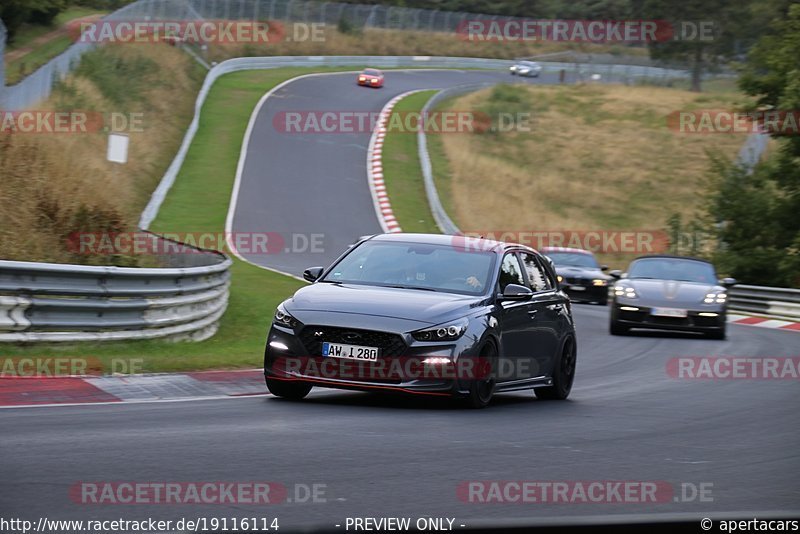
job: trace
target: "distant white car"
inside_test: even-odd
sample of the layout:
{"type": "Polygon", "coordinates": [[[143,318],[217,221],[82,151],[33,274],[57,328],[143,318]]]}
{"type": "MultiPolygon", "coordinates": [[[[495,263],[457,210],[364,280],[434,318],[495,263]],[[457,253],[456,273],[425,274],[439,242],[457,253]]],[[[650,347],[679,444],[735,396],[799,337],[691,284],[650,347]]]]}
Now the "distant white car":
{"type": "Polygon", "coordinates": [[[513,75],[517,75],[529,77],[538,77],[542,70],[541,65],[536,62],[532,61],[521,61],[510,67],[510,73],[513,75]]]}

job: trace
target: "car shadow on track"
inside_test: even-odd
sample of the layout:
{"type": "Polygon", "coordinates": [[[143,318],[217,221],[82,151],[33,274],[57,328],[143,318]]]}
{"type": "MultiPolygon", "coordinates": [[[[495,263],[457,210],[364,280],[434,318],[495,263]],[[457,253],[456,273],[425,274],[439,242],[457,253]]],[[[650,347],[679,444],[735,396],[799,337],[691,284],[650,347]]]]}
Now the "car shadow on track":
{"type": "MultiPolygon", "coordinates": [[[[270,396],[266,397],[265,402],[277,402],[297,405],[361,407],[366,408],[386,408],[398,410],[451,411],[458,411],[477,412],[486,410],[471,410],[465,401],[448,397],[381,393],[369,392],[337,391],[319,395],[312,394],[301,401],[292,401],[270,396]]],[[[569,406],[570,401],[553,402],[537,400],[532,390],[513,394],[499,394],[495,396],[487,409],[491,411],[518,406],[536,406],[539,410],[551,406],[569,406]]]]}
{"type": "Polygon", "coordinates": [[[623,340],[625,337],[640,338],[652,338],[679,339],[710,340],[712,339],[706,337],[701,333],[677,331],[657,330],[630,330],[630,331],[621,336],[616,336],[623,340]]]}

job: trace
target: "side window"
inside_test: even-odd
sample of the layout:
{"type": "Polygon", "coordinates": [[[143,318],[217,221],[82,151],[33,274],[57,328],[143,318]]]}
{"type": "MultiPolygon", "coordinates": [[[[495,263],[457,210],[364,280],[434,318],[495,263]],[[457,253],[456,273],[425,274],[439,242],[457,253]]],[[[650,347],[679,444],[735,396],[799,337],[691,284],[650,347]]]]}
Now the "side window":
{"type": "Polygon", "coordinates": [[[530,284],[530,288],[535,292],[551,289],[550,283],[547,276],[547,273],[539,263],[534,255],[527,253],[520,253],[530,284]]]}
{"type": "Polygon", "coordinates": [[[511,283],[520,285],[524,285],[524,281],[518,259],[514,253],[509,253],[504,256],[501,266],[499,278],[500,292],[504,291],[507,285],[511,283]]]}

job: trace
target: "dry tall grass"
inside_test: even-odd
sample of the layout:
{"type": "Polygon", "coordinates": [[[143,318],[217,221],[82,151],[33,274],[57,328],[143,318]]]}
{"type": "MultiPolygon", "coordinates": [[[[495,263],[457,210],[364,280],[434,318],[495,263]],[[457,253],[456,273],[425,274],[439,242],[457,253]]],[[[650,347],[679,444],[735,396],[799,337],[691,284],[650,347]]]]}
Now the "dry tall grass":
{"type": "Polygon", "coordinates": [[[647,56],[646,48],[615,45],[601,45],[590,43],[555,42],[539,41],[467,41],[453,33],[438,33],[375,29],[343,33],[334,26],[325,26],[321,33],[321,40],[303,39],[302,25],[297,31],[298,36],[293,36],[294,26],[290,23],[284,25],[283,30],[289,39],[283,38],[267,44],[243,44],[213,45],[209,47],[208,58],[214,61],[243,56],[316,55],[436,55],[441,56],[503,58],[507,59],[559,52],[571,51],[647,56]]]}
{"type": "MultiPolygon", "coordinates": [[[[458,110],[527,110],[533,117],[531,132],[442,135],[442,140],[453,178],[444,188],[451,191],[455,218],[463,229],[516,231],[571,230],[663,230],[671,214],[695,215],[703,201],[709,164],[708,151],[716,151],[733,158],[745,140],[742,134],[693,135],[676,133],[667,127],[666,116],[676,110],[705,109],[734,109],[742,97],[736,93],[700,94],[666,88],[612,85],[586,85],[565,87],[521,86],[509,90],[520,98],[515,104],[491,103],[492,89],[458,98],[445,106],[458,110]]],[[[630,258],[626,255],[608,255],[602,259],[619,264],[630,258]]]]}
{"type": "Polygon", "coordinates": [[[71,252],[66,242],[72,232],[120,232],[134,229],[140,212],[176,150],[193,111],[194,98],[203,73],[187,54],[167,45],[145,46],[110,46],[97,51],[58,88],[50,99],[38,106],[38,110],[84,110],[103,113],[141,113],[142,131],[129,131],[130,141],[129,161],[125,166],[106,162],[107,133],[69,134],[18,134],[0,133],[0,258],[7,259],[61,262],[132,264],[138,262],[130,257],[88,256],[71,252]]]}

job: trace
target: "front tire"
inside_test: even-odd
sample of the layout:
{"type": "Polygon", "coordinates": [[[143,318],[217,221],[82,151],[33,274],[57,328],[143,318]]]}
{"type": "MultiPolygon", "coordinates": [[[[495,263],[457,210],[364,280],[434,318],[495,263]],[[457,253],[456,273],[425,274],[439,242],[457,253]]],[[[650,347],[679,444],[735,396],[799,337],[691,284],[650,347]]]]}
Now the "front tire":
{"type": "Polygon", "coordinates": [[[541,400],[564,400],[568,398],[574,380],[576,365],[576,359],[577,353],[575,339],[570,336],[564,344],[559,358],[554,368],[553,379],[553,385],[534,389],[536,397],[541,400]]]}
{"type": "Polygon", "coordinates": [[[487,407],[492,400],[496,384],[497,356],[497,350],[493,342],[488,341],[481,351],[479,361],[486,366],[486,378],[479,379],[476,375],[470,385],[468,397],[467,398],[469,406],[475,409],[481,409],[487,407]]]}
{"type": "Polygon", "coordinates": [[[282,380],[272,379],[268,377],[266,379],[266,384],[269,392],[277,397],[279,397],[291,400],[300,400],[307,396],[313,386],[307,383],[282,380]]]}

